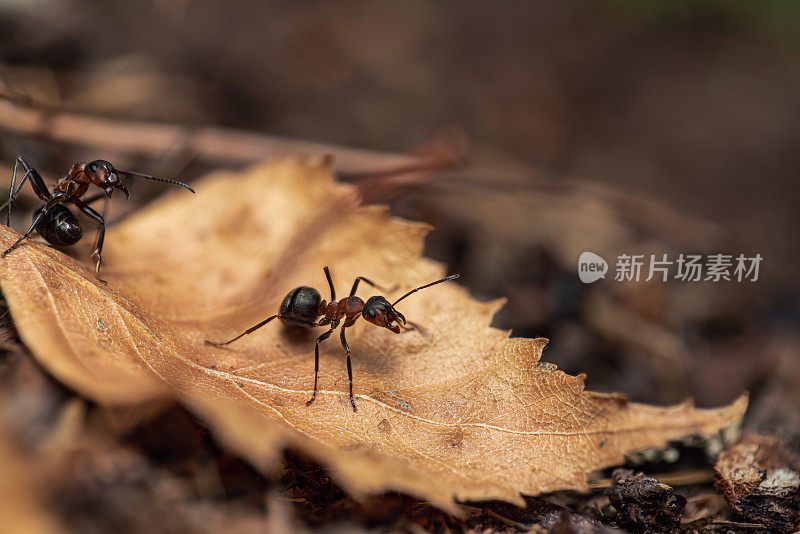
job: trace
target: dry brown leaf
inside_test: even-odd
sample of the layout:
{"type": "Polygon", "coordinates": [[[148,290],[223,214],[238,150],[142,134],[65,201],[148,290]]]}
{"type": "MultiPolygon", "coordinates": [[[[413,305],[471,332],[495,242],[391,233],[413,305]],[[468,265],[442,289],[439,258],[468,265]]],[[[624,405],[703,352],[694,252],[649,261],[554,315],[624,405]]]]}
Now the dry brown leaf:
{"type": "MultiPolygon", "coordinates": [[[[420,257],[427,226],[391,218],[384,207],[359,207],[352,187],[336,184],[325,165],[287,159],[240,174],[218,173],[196,184],[197,196],[171,195],[108,232],[104,269],[108,287],[97,282],[89,269],[53,249],[34,243],[25,244],[0,263],[0,281],[20,335],[43,365],[64,382],[97,402],[123,404],[178,394],[229,446],[261,467],[269,467],[279,446],[291,443],[319,457],[352,492],[399,490],[427,498],[445,508],[458,499],[499,498],[521,503],[519,493],[533,494],[562,489],[586,489],[586,472],[621,462],[626,451],[665,445],[668,440],[692,434],[709,435],[738,420],[746,407],[746,397],[718,410],[695,410],[689,403],[667,408],[628,403],[623,396],[584,392],[584,375],[573,377],[539,361],[546,339],[513,339],[488,325],[501,302],[479,303],[454,283],[441,284],[404,301],[399,307],[409,320],[422,325],[425,331],[396,335],[360,321],[350,332],[358,413],[349,408],[343,351],[334,336],[322,345],[320,391],[313,406],[305,407],[313,382],[313,337],[296,337],[275,323],[223,349],[203,345],[203,339],[225,339],[275,311],[285,293],[300,284],[326,288],[321,266],[331,265],[340,295],[346,294],[355,276],[364,275],[386,286],[398,285],[392,295],[443,275],[438,264],[420,257]]],[[[0,245],[9,244],[18,234],[2,226],[0,245]]]]}

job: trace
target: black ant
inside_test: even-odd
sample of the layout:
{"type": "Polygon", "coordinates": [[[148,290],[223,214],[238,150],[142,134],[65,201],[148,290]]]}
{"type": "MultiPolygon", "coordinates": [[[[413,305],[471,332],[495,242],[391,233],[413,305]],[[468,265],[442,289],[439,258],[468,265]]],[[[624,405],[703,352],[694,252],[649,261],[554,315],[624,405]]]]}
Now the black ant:
{"type": "Polygon", "coordinates": [[[73,245],[82,238],[82,229],[78,220],[65,204],[73,204],[83,213],[99,224],[99,230],[95,247],[91,257],[96,259],[96,275],[101,282],[106,283],[99,275],[102,260],[101,256],[105,231],[105,217],[88,205],[106,196],[106,205],[114,190],[121,190],[128,199],[130,194],[120,180],[120,175],[144,178],[181,186],[194,193],[193,189],[182,182],[155,177],[137,172],[116,170],[110,162],[103,160],[76,163],[56,184],[50,192],[41,175],[24,160],[22,156],[18,156],[15,163],[8,201],[0,207],[0,211],[8,205],[7,223],[10,227],[11,213],[11,205],[28,179],[34,192],[45,204],[34,211],[32,224],[18,240],[0,255],[3,258],[14,249],[35,230],[48,242],[56,246],[65,247],[73,245]],[[99,187],[104,192],[83,199],[91,184],[99,187]],[[21,164],[25,174],[17,187],[16,183],[17,169],[21,164]]]}
{"type": "Polygon", "coordinates": [[[330,324],[330,328],[316,339],[315,350],[315,366],[314,387],[311,399],[305,403],[309,406],[316,398],[319,364],[319,345],[332,334],[342,320],[344,320],[340,333],[341,344],[345,350],[349,385],[350,402],[354,411],[358,411],[353,396],[353,385],[351,359],[351,352],[345,336],[345,329],[352,326],[360,316],[374,325],[388,329],[396,334],[400,334],[400,328],[407,330],[405,317],[395,309],[395,305],[417,291],[446,281],[458,278],[458,274],[452,275],[416,288],[408,292],[391,304],[382,296],[372,296],[365,302],[355,295],[360,282],[364,282],[375,288],[382,288],[363,276],[356,277],[348,297],[336,301],[335,290],[329,269],[326,265],[323,269],[331,291],[331,301],[327,304],[316,289],[304,285],[290,291],[282,301],[278,314],[269,317],[226,342],[213,342],[206,339],[206,344],[220,347],[231,343],[255,331],[276,318],[280,319],[286,326],[311,328],[330,324]],[[324,317],[316,322],[319,315],[324,317]]]}

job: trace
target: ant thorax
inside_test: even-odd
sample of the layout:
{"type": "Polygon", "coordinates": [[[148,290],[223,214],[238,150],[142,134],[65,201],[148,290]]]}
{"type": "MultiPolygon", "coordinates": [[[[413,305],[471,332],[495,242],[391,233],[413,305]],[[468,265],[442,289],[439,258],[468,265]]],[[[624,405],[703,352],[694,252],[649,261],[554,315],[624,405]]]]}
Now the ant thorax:
{"type": "Polygon", "coordinates": [[[61,178],[56,184],[53,189],[53,194],[62,194],[64,198],[73,199],[78,199],[84,195],[87,191],[89,186],[89,182],[82,173],[81,176],[84,176],[84,181],[79,181],[68,176],[61,178]]]}
{"type": "Polygon", "coordinates": [[[318,310],[318,314],[323,317],[329,322],[338,322],[343,318],[352,319],[358,316],[361,312],[364,306],[364,301],[360,298],[356,296],[342,298],[338,301],[333,301],[328,303],[324,300],[321,301],[318,310]]]}

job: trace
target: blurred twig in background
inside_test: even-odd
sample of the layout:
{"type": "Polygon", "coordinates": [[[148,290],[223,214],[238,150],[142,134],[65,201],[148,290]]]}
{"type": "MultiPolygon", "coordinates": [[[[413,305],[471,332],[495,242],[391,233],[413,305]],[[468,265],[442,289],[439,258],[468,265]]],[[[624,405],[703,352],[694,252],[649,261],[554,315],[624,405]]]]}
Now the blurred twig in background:
{"type": "Polygon", "coordinates": [[[133,155],[150,157],[171,152],[185,152],[205,162],[229,165],[242,165],[276,157],[294,155],[332,155],[336,168],[343,172],[377,172],[420,164],[421,157],[348,148],[283,138],[239,130],[209,127],[190,127],[151,122],[109,119],[48,109],[0,100],[0,130],[20,135],[99,150],[113,151],[133,155]]]}

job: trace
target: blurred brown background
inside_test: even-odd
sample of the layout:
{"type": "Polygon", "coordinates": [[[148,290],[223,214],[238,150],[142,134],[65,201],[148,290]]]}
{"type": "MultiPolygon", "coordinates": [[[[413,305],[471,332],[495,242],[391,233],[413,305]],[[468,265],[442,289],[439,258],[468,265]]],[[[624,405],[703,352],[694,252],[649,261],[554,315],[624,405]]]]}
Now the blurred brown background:
{"type": "Polygon", "coordinates": [[[477,163],[527,165],[561,175],[586,177],[647,193],[695,216],[716,222],[767,257],[767,271],[796,264],[800,257],[788,233],[799,228],[795,178],[800,167],[798,27],[800,7],[792,1],[644,2],[624,1],[504,2],[490,7],[477,2],[267,2],[187,0],[103,1],[36,0],[2,2],[0,41],[4,85],[73,110],[193,124],[221,124],[301,138],[400,152],[415,147],[446,127],[461,127],[471,141],[470,160],[477,163]]]}
{"type": "MultiPolygon", "coordinates": [[[[798,278],[800,214],[796,180],[800,166],[800,4],[791,0],[690,2],[583,1],[539,2],[265,2],[193,0],[112,1],[8,0],[0,3],[0,87],[12,95],[29,97],[56,114],[64,111],[125,122],[142,120],[192,129],[213,126],[399,154],[457,140],[462,163],[390,187],[369,173],[379,155],[341,175],[362,185],[369,201],[390,202],[396,215],[432,222],[437,228],[428,240],[428,253],[447,264],[479,298],[508,298],[495,324],[525,336],[544,335],[553,341],[544,356],[570,373],[587,372],[589,388],[624,392],[638,400],[669,403],[692,395],[702,406],[728,402],[744,388],[753,393],[745,428],[771,433],[800,446],[800,391],[798,278]],[[612,262],[620,253],[760,253],[764,258],[758,283],[614,283],[612,262]],[[576,258],[583,249],[598,252],[612,263],[609,279],[587,287],[576,279],[576,258]]],[[[6,173],[19,152],[52,179],[76,160],[102,157],[145,172],[161,172],[188,180],[218,165],[244,166],[248,158],[216,161],[169,146],[151,156],[89,146],[41,134],[25,135],[8,119],[0,127],[0,153],[6,173]]]]}

